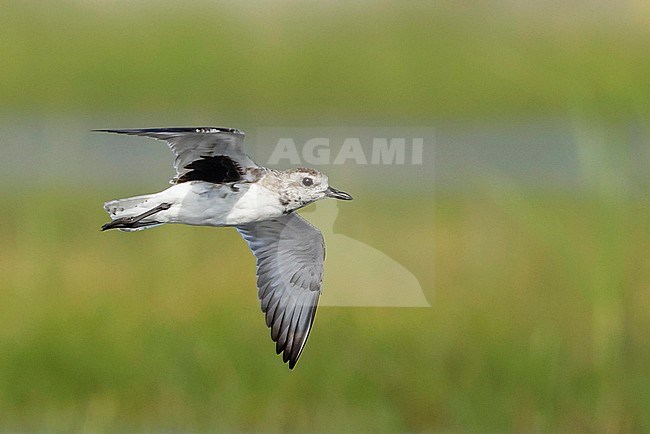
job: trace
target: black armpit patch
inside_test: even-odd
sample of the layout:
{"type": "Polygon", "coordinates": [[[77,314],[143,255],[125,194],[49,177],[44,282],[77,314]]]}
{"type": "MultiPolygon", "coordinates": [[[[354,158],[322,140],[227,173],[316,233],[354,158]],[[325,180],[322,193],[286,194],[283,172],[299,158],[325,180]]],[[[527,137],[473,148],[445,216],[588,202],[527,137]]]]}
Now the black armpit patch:
{"type": "Polygon", "coordinates": [[[193,161],[184,168],[191,170],[181,176],[176,183],[181,183],[191,181],[203,181],[218,184],[240,181],[245,171],[235,162],[227,156],[218,155],[216,156],[202,156],[201,159],[193,161]]]}

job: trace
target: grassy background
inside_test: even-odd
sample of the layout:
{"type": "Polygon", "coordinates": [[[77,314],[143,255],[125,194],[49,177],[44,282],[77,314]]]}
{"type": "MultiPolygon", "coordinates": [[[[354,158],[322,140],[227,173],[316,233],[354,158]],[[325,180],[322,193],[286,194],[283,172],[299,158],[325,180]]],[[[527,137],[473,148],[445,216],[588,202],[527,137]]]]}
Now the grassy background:
{"type": "Polygon", "coordinates": [[[649,8],[641,2],[587,2],[570,6],[540,2],[486,2],[479,6],[463,2],[451,5],[422,2],[356,2],[352,4],[320,5],[310,2],[257,3],[251,2],[222,2],[162,3],[155,1],[66,1],[45,5],[40,2],[2,2],[0,53],[5,62],[0,83],[0,98],[6,111],[25,110],[40,112],[191,112],[245,119],[300,122],[321,120],[350,121],[386,119],[406,125],[430,125],[431,118],[561,115],[577,110],[621,120],[650,113],[650,65],[644,57],[650,47],[649,8]]]}
{"type": "MultiPolygon", "coordinates": [[[[0,232],[0,428],[8,430],[91,431],[642,431],[650,430],[649,262],[648,153],[650,10],[639,2],[564,4],[499,2],[442,4],[373,2],[319,6],[313,3],[180,3],[97,1],[92,2],[0,2],[0,84],[1,144],[12,152],[3,159],[0,232]],[[379,249],[408,268],[419,280],[433,308],[320,308],[309,345],[292,373],[275,356],[254,295],[254,259],[234,230],[171,226],[134,234],[98,232],[106,217],[101,209],[102,200],[162,188],[170,169],[164,166],[156,183],[135,177],[102,185],[96,179],[49,175],[27,182],[48,160],[19,152],[23,143],[42,150],[54,166],[65,152],[67,126],[71,145],[81,128],[183,124],[344,126],[349,125],[456,126],[476,121],[523,129],[549,118],[567,119],[577,130],[573,141],[559,144],[575,148],[577,184],[564,188],[519,184],[503,170],[479,170],[448,188],[437,187],[435,199],[416,185],[382,195],[348,173],[345,185],[357,199],[341,208],[334,230],[379,249]],[[62,125],[54,141],[43,126],[62,125]],[[23,167],[19,183],[11,168],[23,167]]],[[[69,173],[85,173],[97,163],[90,158],[64,160],[69,173]]],[[[147,148],[138,148],[131,163],[147,159],[147,148]]],[[[385,177],[408,177],[408,172],[396,170],[385,177]]],[[[545,133],[536,128],[530,140],[545,133]]],[[[513,140],[513,149],[527,145],[513,140]]]]}

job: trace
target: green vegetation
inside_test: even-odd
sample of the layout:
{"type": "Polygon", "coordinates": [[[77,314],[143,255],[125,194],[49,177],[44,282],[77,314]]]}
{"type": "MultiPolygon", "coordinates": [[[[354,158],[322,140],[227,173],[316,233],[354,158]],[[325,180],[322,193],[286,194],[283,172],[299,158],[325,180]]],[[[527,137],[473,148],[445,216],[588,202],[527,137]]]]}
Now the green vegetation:
{"type": "Polygon", "coordinates": [[[39,2],[2,2],[0,56],[4,59],[0,83],[0,100],[5,110],[39,112],[200,113],[207,119],[250,119],[260,122],[290,122],[387,120],[400,125],[431,125],[431,118],[559,116],[579,110],[623,121],[650,114],[650,64],[646,61],[650,46],[646,4],[578,7],[540,2],[520,7],[500,3],[466,6],[435,2],[327,4],[304,3],[208,2],[179,3],[152,1],[128,2],[118,1],[59,2],[46,6],[39,2]]]}
{"type": "Polygon", "coordinates": [[[433,308],[322,308],[303,358],[292,373],[276,357],[255,298],[253,258],[234,230],[169,226],[135,234],[101,233],[98,228],[105,218],[97,200],[99,193],[79,198],[48,192],[21,198],[3,197],[6,212],[0,232],[4,287],[0,309],[0,409],[4,429],[104,431],[125,430],[365,431],[386,430],[591,431],[606,426],[616,431],[641,431],[650,429],[650,380],[646,374],[650,353],[647,342],[650,272],[644,252],[650,251],[648,209],[627,201],[613,207],[605,200],[555,196],[527,197],[487,191],[477,196],[439,197],[435,205],[396,197],[367,199],[362,207],[341,208],[336,230],[381,249],[411,269],[425,289],[433,308]]]}
{"type": "MultiPolygon", "coordinates": [[[[0,145],[5,152],[0,160],[0,203],[0,431],[259,431],[650,432],[650,296],[650,215],[647,174],[650,103],[650,8],[642,2],[591,2],[580,7],[546,2],[383,2],[223,2],[96,1],[22,2],[0,0],[0,145]],[[547,119],[561,119],[576,132],[571,141],[579,168],[565,178],[578,180],[570,193],[537,187],[525,189],[480,162],[485,153],[473,154],[468,178],[455,194],[438,187],[435,198],[389,181],[409,175],[402,165],[369,177],[338,167],[356,200],[341,209],[334,230],[379,249],[407,267],[420,281],[432,308],[321,308],[303,357],[291,373],[276,355],[255,296],[254,258],[234,230],[172,226],[131,234],[98,231],[106,220],[102,200],[146,191],[120,178],[98,188],[99,181],[69,182],[113,163],[87,161],[95,148],[81,148],[80,130],[110,126],[135,127],[213,123],[236,126],[418,126],[454,129],[475,136],[496,126],[527,132],[536,147],[547,119]],[[33,162],[55,160],[77,177],[59,178],[33,162]],[[385,181],[378,189],[364,191],[362,186],[385,181]]],[[[535,165],[519,154],[498,167],[520,173],[535,165]]],[[[132,147],[133,168],[149,148],[132,147]]],[[[520,143],[499,143],[502,156],[520,143]]],[[[363,258],[349,258],[364,268],[363,258]]],[[[161,168],[161,180],[171,172],[161,168]]]]}

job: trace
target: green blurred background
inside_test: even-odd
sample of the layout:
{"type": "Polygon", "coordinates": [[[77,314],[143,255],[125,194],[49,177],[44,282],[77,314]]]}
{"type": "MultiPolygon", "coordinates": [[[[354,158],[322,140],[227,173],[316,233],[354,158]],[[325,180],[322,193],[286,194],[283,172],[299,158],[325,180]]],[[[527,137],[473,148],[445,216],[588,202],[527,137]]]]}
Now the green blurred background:
{"type": "Polygon", "coordinates": [[[0,195],[0,430],[37,431],[587,431],[610,432],[650,431],[650,296],[648,177],[650,125],[650,7],[643,1],[604,2],[441,2],[182,2],[82,0],[54,2],[0,1],[0,178],[4,186],[0,195]],[[357,200],[340,206],[335,231],[379,249],[416,275],[432,308],[321,308],[301,362],[290,372],[275,355],[255,297],[254,260],[235,230],[170,226],[135,234],[100,233],[103,200],[161,190],[172,173],[168,151],[162,144],[91,134],[89,129],[211,124],[237,127],[249,133],[248,152],[262,164],[271,152],[254,138],[258,127],[427,127],[436,129],[436,148],[426,150],[424,167],[434,178],[412,177],[409,167],[329,167],[334,185],[352,193],[357,200]]]}

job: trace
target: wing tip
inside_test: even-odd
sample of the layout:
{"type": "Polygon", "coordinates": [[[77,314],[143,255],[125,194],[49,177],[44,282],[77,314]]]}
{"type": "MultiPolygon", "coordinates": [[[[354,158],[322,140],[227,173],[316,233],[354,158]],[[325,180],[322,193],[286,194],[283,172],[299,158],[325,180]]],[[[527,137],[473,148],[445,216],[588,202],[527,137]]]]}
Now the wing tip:
{"type": "Polygon", "coordinates": [[[304,318],[301,311],[300,316],[300,320],[304,319],[306,322],[302,324],[302,334],[296,337],[294,332],[299,329],[300,324],[293,330],[295,335],[290,338],[288,337],[284,345],[281,346],[277,340],[273,339],[276,343],[276,352],[278,355],[282,352],[282,358],[284,363],[288,362],[290,371],[294,368],[301,356],[311,333],[311,331],[315,317],[317,306],[310,306],[305,313],[304,318]]]}
{"type": "Polygon", "coordinates": [[[120,134],[124,134],[135,135],[142,134],[147,131],[146,130],[138,129],[94,129],[90,131],[93,132],[111,133],[120,134]]]}

